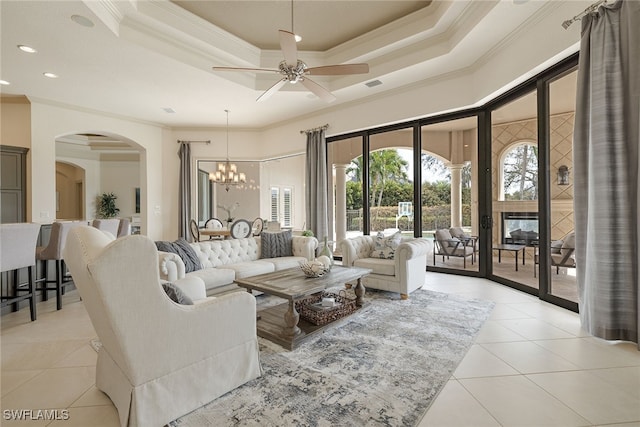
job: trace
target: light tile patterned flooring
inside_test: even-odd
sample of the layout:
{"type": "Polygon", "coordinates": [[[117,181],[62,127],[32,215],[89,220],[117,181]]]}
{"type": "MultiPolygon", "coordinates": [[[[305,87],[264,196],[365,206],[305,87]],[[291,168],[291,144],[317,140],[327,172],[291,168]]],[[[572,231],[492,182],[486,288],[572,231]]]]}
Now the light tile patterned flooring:
{"type": "MultiPolygon", "coordinates": [[[[640,351],[631,343],[609,343],[591,337],[582,331],[576,314],[543,302],[533,297],[483,279],[426,273],[426,288],[468,297],[496,301],[496,307],[468,353],[419,425],[424,426],[640,426],[640,351]]],[[[30,322],[27,308],[1,317],[1,409],[69,409],[69,420],[17,422],[0,419],[0,425],[43,426],[119,426],[117,412],[107,397],[94,387],[96,354],[88,343],[96,335],[76,291],[67,293],[62,311],[56,311],[54,299],[38,305],[38,321],[30,322]]]]}

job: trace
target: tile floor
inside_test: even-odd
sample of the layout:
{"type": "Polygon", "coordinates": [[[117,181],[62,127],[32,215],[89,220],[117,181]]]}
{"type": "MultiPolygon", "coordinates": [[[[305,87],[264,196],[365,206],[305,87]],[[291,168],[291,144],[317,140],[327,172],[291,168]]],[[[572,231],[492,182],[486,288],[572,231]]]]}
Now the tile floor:
{"type": "MultiPolygon", "coordinates": [[[[627,343],[608,343],[591,337],[582,331],[576,314],[540,301],[536,298],[482,279],[427,273],[425,288],[469,297],[496,301],[496,307],[468,353],[423,419],[419,426],[640,426],[640,354],[635,345],[627,343]]],[[[38,305],[38,321],[30,322],[27,308],[1,317],[1,409],[69,409],[69,420],[21,422],[8,421],[0,416],[0,425],[41,426],[119,426],[117,412],[109,399],[94,387],[96,354],[88,343],[95,335],[87,314],[75,291],[66,293],[63,310],[56,312],[54,299],[38,305]]]]}

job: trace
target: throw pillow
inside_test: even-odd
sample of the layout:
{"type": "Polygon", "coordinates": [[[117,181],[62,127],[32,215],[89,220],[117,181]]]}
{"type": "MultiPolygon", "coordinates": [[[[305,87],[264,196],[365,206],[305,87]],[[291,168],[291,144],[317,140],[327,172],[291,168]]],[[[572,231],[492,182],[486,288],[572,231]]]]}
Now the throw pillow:
{"type": "Polygon", "coordinates": [[[400,244],[402,239],[400,232],[397,232],[390,236],[384,237],[380,232],[374,239],[374,248],[369,257],[375,258],[386,259],[394,259],[395,255],[395,252],[400,244]]]}
{"type": "Polygon", "coordinates": [[[275,232],[263,232],[261,235],[261,258],[271,258],[287,256],[293,256],[292,247],[292,230],[285,230],[287,231],[275,232]]]}
{"type": "Polygon", "coordinates": [[[185,272],[187,273],[199,270],[202,268],[200,261],[195,251],[185,239],[181,238],[173,242],[163,241],[155,241],[156,246],[159,251],[174,253],[180,257],[185,265],[185,272]]]}
{"type": "Polygon", "coordinates": [[[162,283],[162,286],[168,297],[175,302],[179,304],[186,305],[193,305],[193,302],[179,287],[172,283],[162,283]]]}

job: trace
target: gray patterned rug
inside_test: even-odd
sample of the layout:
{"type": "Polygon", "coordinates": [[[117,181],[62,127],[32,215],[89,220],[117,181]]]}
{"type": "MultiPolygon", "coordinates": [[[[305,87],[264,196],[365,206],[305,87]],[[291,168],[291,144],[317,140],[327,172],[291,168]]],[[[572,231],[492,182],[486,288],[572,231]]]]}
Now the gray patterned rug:
{"type": "MultiPolygon", "coordinates": [[[[396,294],[368,290],[365,299],[371,303],[337,326],[289,352],[266,340],[260,339],[261,359],[264,375],[232,391],[199,409],[173,422],[171,426],[190,427],[219,426],[416,426],[428,408],[473,343],[474,338],[494,307],[492,302],[465,299],[456,296],[424,290],[415,291],[409,300],[401,301],[396,294]]],[[[271,305],[273,297],[260,296],[258,304],[271,305]]]]}

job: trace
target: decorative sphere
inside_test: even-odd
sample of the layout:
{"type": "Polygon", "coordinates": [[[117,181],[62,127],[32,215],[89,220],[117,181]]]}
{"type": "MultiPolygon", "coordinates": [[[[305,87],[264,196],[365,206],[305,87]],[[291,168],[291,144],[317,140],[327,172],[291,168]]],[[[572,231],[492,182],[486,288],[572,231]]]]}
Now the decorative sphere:
{"type": "Polygon", "coordinates": [[[317,257],[316,261],[320,262],[327,269],[331,267],[331,260],[326,256],[324,255],[317,257]]]}

